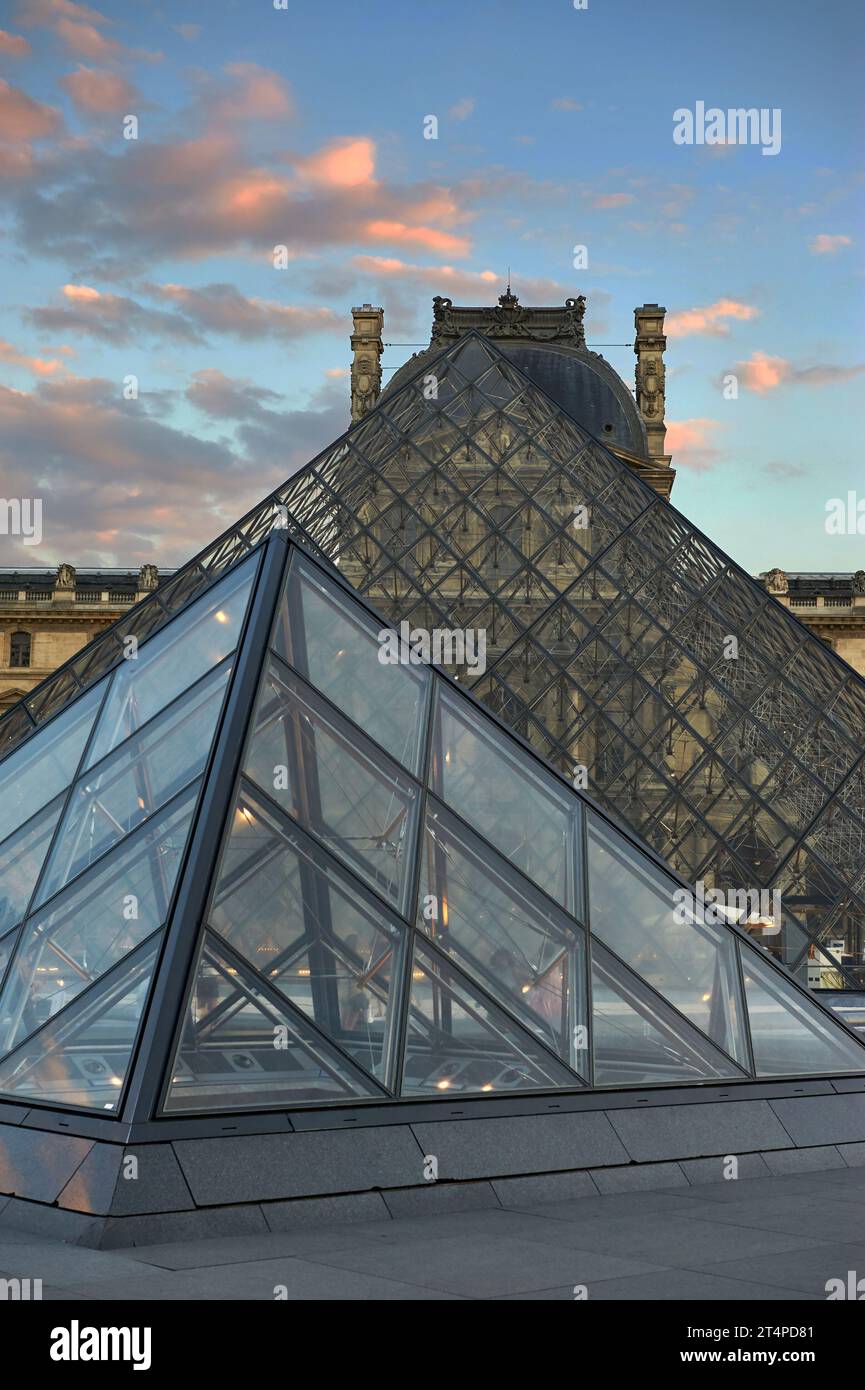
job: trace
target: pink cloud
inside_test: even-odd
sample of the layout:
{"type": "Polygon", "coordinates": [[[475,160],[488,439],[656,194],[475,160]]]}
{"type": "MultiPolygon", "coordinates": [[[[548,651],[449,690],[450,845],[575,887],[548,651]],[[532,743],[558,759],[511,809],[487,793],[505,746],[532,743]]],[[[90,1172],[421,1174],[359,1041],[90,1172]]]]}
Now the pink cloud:
{"type": "Polygon", "coordinates": [[[102,61],[113,58],[120,52],[120,44],[104,35],[92,24],[76,22],[66,19],[59,19],[54,27],[58,36],[72,52],[92,60],[102,61]]]}
{"type": "Polygon", "coordinates": [[[335,140],[311,156],[297,163],[300,172],[316,182],[338,188],[353,188],[374,185],[376,148],[373,140],[364,137],[335,140]]]}
{"type": "Polygon", "coordinates": [[[674,457],[674,465],[687,467],[695,472],[707,472],[714,466],[719,454],[713,442],[714,433],[722,422],[704,417],[697,417],[685,420],[666,422],[666,448],[674,457]]]}
{"type": "Polygon", "coordinates": [[[755,350],[750,359],[741,361],[736,364],[736,370],[745,388],[761,395],[766,394],[776,389],[791,375],[791,364],[785,359],[769,355],[759,350],[755,350]]]}
{"type": "Polygon", "coordinates": [[[0,340],[0,359],[12,366],[17,366],[25,368],[40,377],[48,377],[59,371],[66,371],[65,364],[56,358],[48,360],[41,358],[27,355],[19,351],[10,343],[4,340],[0,340]]]}
{"type": "Polygon", "coordinates": [[[77,109],[87,114],[102,114],[128,111],[139,95],[134,85],[115,73],[87,68],[80,66],[76,72],[68,74],[61,79],[61,84],[69,94],[77,109]]]}
{"type": "Polygon", "coordinates": [[[12,34],[7,31],[0,29],[0,54],[15,57],[23,57],[30,53],[31,46],[25,37],[12,34]]]}
{"type": "Polygon", "coordinates": [[[846,235],[818,234],[810,244],[809,248],[812,254],[819,255],[836,255],[842,248],[852,245],[852,238],[846,235]]]}
{"type": "Polygon", "coordinates": [[[728,319],[747,321],[757,317],[759,312],[756,307],[728,298],[722,298],[707,306],[694,308],[669,315],[666,320],[665,331],[668,336],[681,337],[697,334],[705,334],[711,336],[726,336],[729,332],[729,327],[723,320],[728,319]]]}
{"type": "Polygon", "coordinates": [[[456,236],[446,232],[424,226],[409,226],[400,221],[379,219],[367,223],[365,230],[367,235],[373,239],[387,241],[397,244],[423,247],[430,250],[462,256],[469,255],[469,242],[467,238],[456,236]]]}
{"type": "Polygon", "coordinates": [[[27,144],[31,141],[44,138],[58,133],[62,126],[62,119],[57,109],[36,101],[23,91],[0,79],[0,138],[14,144],[27,144]]]}
{"type": "Polygon", "coordinates": [[[633,195],[622,193],[615,193],[613,194],[603,194],[595,196],[592,202],[592,206],[597,209],[610,209],[626,205],[634,201],[633,195]]]}
{"type": "Polygon", "coordinates": [[[208,97],[209,113],[218,120],[228,121],[285,119],[294,116],[294,101],[287,83],[277,72],[250,62],[227,64],[225,70],[231,78],[225,89],[208,97]]]}

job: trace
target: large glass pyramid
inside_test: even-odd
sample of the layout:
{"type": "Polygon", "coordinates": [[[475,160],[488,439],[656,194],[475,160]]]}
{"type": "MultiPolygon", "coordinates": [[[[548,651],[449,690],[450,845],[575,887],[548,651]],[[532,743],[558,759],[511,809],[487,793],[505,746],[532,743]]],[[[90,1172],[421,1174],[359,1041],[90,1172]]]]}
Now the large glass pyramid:
{"type": "Polygon", "coordinates": [[[85,654],[101,675],[63,700],[0,761],[0,1102],[103,1114],[135,1126],[158,1118],[377,1105],[450,1097],[744,1083],[753,1078],[837,1075],[865,1070],[865,1046],[738,925],[678,911],[683,882],[551,768],[447,674],[421,661],[336,572],[281,526],[223,566],[196,569],[172,608],[136,615],[142,640],[115,644],[113,665],[95,647],[85,654]]]}

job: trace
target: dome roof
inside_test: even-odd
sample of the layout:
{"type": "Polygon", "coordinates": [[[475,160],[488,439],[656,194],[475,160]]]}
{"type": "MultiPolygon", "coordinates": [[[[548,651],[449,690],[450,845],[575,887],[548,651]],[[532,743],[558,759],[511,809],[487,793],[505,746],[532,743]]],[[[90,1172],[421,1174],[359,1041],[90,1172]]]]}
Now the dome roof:
{"type": "Polygon", "coordinates": [[[649,458],[645,425],[629,388],[603,356],[586,348],[582,325],[583,299],[568,300],[562,308],[525,309],[509,291],[499,299],[499,308],[458,308],[438,296],[434,302],[435,320],[431,346],[415,354],[395,372],[382,394],[385,398],[436,358],[447,345],[469,330],[490,336],[496,347],[589,433],[609,446],[642,458],[649,458]]]}

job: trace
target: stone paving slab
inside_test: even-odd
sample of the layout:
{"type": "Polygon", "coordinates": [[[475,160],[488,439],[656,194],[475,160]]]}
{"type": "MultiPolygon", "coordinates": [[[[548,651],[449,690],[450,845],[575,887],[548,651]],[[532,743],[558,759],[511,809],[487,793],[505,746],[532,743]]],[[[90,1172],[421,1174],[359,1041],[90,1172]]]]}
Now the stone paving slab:
{"type": "MultiPolygon", "coordinates": [[[[586,1285],[589,1300],[778,1301],[824,1299],[827,1279],[846,1278],[848,1270],[865,1271],[865,1168],[709,1183],[659,1190],[599,1194],[556,1201],[331,1224],[311,1223],[280,1232],[260,1231],[102,1252],[0,1228],[0,1277],[42,1278],[45,1299],[196,1301],[274,1300],[284,1285],[289,1300],[396,1301],[526,1299],[573,1301],[575,1286],[586,1285]]],[[[526,1183],[523,1196],[551,1189],[526,1183]]]]}

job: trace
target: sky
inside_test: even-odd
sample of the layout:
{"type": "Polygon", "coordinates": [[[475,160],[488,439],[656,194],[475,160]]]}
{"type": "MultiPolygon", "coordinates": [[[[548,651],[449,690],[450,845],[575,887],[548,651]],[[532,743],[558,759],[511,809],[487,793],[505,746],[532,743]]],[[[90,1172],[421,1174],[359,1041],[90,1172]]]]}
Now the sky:
{"type": "Polygon", "coordinates": [[[852,492],[865,513],[863,438],[863,61],[865,8],[858,0],[734,0],[696,6],[692,0],[331,0],[313,5],[302,0],[108,0],[96,7],[71,0],[0,0],[0,498],[42,499],[42,543],[0,533],[0,565],[179,565],[348,427],[351,306],[368,301],[385,307],[385,380],[429,335],[433,294],[469,304],[494,304],[508,276],[522,304],[556,304],[585,293],[587,340],[633,385],[633,307],[648,301],[667,306],[667,446],[677,472],[672,502],[748,570],[865,570],[865,535],[828,533],[827,504],[852,492]],[[776,154],[746,142],[676,143],[676,111],[764,109],[782,137],[776,154]]]}

